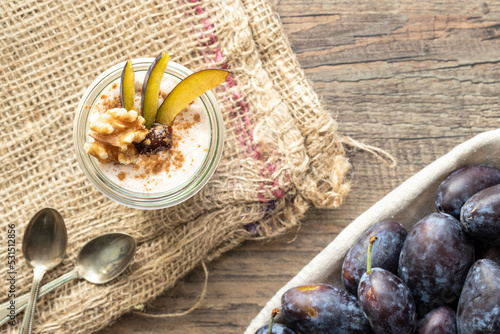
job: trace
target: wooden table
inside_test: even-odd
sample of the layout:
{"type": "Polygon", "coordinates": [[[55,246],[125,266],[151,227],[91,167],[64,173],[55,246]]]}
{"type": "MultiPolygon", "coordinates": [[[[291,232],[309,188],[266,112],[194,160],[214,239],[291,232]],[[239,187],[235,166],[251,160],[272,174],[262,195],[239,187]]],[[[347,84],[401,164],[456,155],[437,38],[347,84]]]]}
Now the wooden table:
{"type": "MultiPolygon", "coordinates": [[[[352,165],[352,190],[339,210],[310,209],[299,232],[271,242],[249,242],[209,263],[208,293],[199,307],[187,316],[154,320],[128,314],[100,334],[121,333],[184,333],[241,333],[271,296],[330,242],[344,227],[403,181],[458,144],[481,132],[498,128],[500,117],[499,99],[500,85],[500,3],[464,0],[417,1],[411,0],[280,0],[276,7],[294,50],[324,104],[338,120],[342,134],[385,150],[397,158],[398,168],[390,169],[367,152],[356,150],[348,152],[352,165]]],[[[197,268],[173,289],[151,303],[153,313],[174,313],[188,309],[198,300],[204,280],[203,268],[197,268]]]]}

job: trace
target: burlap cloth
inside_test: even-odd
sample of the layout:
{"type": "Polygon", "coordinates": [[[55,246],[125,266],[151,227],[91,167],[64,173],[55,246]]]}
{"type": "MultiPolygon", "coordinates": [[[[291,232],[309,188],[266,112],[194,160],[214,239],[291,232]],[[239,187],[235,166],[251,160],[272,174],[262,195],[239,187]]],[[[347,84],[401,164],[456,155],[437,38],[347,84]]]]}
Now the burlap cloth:
{"type": "MultiPolygon", "coordinates": [[[[432,212],[436,212],[435,203],[436,192],[440,183],[453,171],[468,164],[481,163],[486,163],[500,168],[500,129],[480,134],[456,147],[448,153],[432,163],[407,180],[362,214],[350,224],[322,251],[291,280],[276,293],[261,311],[253,320],[244,334],[254,334],[257,329],[263,325],[268,323],[272,309],[280,306],[283,293],[293,287],[306,284],[325,283],[331,284],[340,288],[344,288],[341,279],[341,269],[344,258],[348,251],[367,229],[382,220],[390,219],[398,221],[409,231],[419,220],[432,212]]],[[[276,322],[282,321],[281,315],[277,315],[276,322]]]]}
{"type": "MultiPolygon", "coordinates": [[[[178,0],[34,1],[0,1],[1,29],[0,55],[1,99],[0,152],[2,161],[0,169],[2,230],[0,242],[6,255],[7,223],[16,225],[16,294],[29,291],[33,276],[21,253],[22,236],[30,217],[43,207],[54,207],[60,211],[66,222],[69,237],[67,255],[62,264],[45,275],[44,283],[72,269],[78,252],[86,241],[105,232],[120,231],[130,233],[138,240],[138,249],[134,262],[124,274],[109,284],[98,286],[82,280],[65,285],[38,303],[34,327],[35,333],[89,333],[101,329],[135,306],[147,302],[175,284],[180,278],[203,261],[208,261],[250,238],[264,238],[283,233],[296,226],[310,204],[320,207],[338,207],[350,187],[344,177],[349,169],[335,122],[320,104],[291,50],[274,11],[266,0],[178,0]],[[161,51],[169,51],[173,60],[195,71],[205,68],[227,68],[233,76],[215,91],[225,119],[226,137],[221,164],[210,183],[193,198],[173,208],[153,211],[140,211],[117,204],[100,194],[85,177],[77,163],[73,150],[72,124],[76,106],[86,88],[103,70],[117,63],[131,58],[156,56],[161,51]]],[[[0,277],[7,277],[7,260],[0,265],[0,277]]],[[[8,284],[1,284],[2,296],[6,296],[8,284]]],[[[17,328],[7,326],[12,333],[17,328]]]]}

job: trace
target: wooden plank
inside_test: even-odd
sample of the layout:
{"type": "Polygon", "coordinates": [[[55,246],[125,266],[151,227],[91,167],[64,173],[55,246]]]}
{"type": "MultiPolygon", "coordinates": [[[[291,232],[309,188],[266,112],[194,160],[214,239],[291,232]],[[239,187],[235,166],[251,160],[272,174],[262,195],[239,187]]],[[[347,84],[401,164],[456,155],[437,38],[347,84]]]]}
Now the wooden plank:
{"type": "Polygon", "coordinates": [[[394,13],[430,13],[443,14],[470,13],[474,15],[488,15],[493,16],[499,12],[500,4],[494,1],[469,1],[465,0],[453,1],[452,0],[424,1],[400,0],[402,1],[390,0],[375,1],[369,0],[356,0],[352,1],[348,0],[313,0],[309,1],[299,0],[280,0],[276,8],[281,18],[290,17],[318,16],[336,14],[342,15],[347,14],[353,14],[355,15],[369,13],[381,14],[394,13]]]}

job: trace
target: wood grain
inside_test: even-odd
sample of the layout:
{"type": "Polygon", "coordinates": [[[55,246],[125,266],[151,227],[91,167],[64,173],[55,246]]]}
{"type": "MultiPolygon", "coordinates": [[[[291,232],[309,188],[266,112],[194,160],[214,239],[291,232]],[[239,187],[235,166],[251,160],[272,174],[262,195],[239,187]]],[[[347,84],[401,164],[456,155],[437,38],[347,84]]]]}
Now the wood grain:
{"type": "MultiPolygon", "coordinates": [[[[437,1],[345,0],[280,0],[276,6],[286,32],[301,64],[323,102],[339,122],[342,133],[366,144],[374,145],[391,153],[398,161],[398,167],[390,170],[369,153],[352,149],[348,153],[352,163],[352,191],[339,210],[310,209],[301,229],[295,234],[269,242],[249,242],[209,263],[208,294],[199,308],[185,317],[153,320],[128,314],[100,334],[121,333],[242,333],[251,320],[272,295],[329,243],[348,224],[386,194],[416,172],[460,143],[481,132],[498,128],[500,116],[498,97],[500,89],[500,3],[446,0],[437,1]]],[[[176,286],[151,304],[154,313],[172,313],[185,310],[195,303],[201,291],[204,278],[203,269],[197,268],[176,286]]]]}

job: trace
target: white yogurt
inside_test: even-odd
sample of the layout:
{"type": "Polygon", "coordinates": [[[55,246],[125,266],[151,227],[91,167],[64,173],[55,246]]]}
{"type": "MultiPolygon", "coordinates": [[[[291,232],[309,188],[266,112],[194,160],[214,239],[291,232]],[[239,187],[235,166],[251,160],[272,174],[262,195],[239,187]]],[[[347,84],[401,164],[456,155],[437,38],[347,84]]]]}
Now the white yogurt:
{"type": "MultiPolygon", "coordinates": [[[[196,99],[190,106],[182,111],[176,118],[172,126],[173,138],[173,146],[171,150],[157,153],[152,158],[141,154],[139,159],[135,164],[129,165],[114,163],[97,163],[103,174],[112,182],[130,191],[146,194],[170,191],[183,185],[195,176],[202,166],[207,157],[210,142],[211,131],[208,116],[200,99],[196,99]],[[154,162],[160,160],[164,162],[157,166],[163,166],[159,172],[152,172],[154,162]]],[[[93,114],[106,112],[109,102],[120,98],[120,80],[118,79],[110,84],[101,94],[92,107],[90,120],[93,114]]],[[[134,99],[136,110],[140,110],[143,81],[146,72],[135,72],[135,85],[136,91],[134,99]]],[[[166,95],[174,88],[178,81],[165,75],[160,86],[160,94],[166,95]]],[[[159,97],[159,107],[163,101],[164,97],[159,97]]]]}

